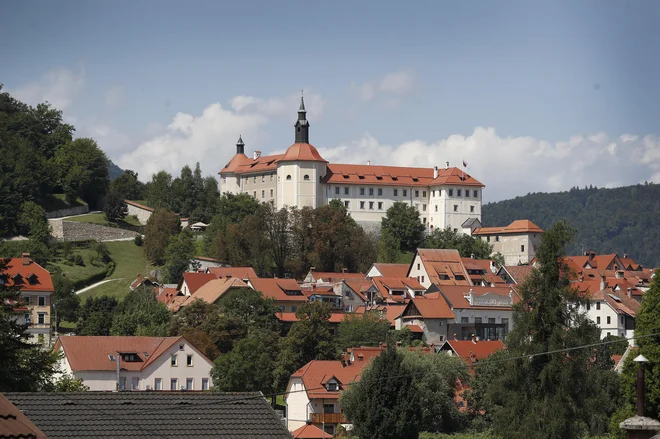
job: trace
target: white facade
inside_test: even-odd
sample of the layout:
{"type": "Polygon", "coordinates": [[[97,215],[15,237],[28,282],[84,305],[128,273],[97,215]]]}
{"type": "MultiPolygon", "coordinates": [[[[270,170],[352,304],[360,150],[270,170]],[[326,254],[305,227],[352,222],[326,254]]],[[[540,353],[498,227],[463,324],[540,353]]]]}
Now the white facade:
{"type": "MultiPolygon", "coordinates": [[[[582,311],[586,311],[587,317],[601,330],[601,339],[610,335],[624,337],[630,339],[634,338],[634,329],[631,329],[634,325],[632,317],[622,314],[617,313],[606,301],[599,300],[589,302],[587,308],[581,307],[582,311]]],[[[629,344],[635,346],[635,340],[629,340],[629,344]]]]}
{"type": "Polygon", "coordinates": [[[429,278],[428,274],[419,254],[417,253],[411,265],[408,275],[408,277],[416,278],[420,283],[423,286],[428,289],[432,284],[429,278]]]}
{"type": "Polygon", "coordinates": [[[500,234],[481,236],[481,239],[486,241],[493,246],[493,253],[501,253],[504,257],[505,265],[512,265],[527,264],[532,261],[535,256],[537,249],[541,242],[541,233],[521,233],[519,234],[500,234]]]}
{"type": "Polygon", "coordinates": [[[287,390],[286,401],[287,423],[287,427],[289,431],[293,431],[305,425],[306,421],[309,417],[310,410],[312,409],[302,378],[298,377],[292,377],[287,390]]]}
{"type": "MultiPolygon", "coordinates": [[[[212,385],[210,373],[214,364],[184,339],[173,345],[145,368],[141,370],[126,370],[121,367],[122,363],[120,360],[120,387],[125,390],[209,390],[212,385]],[[174,355],[176,359],[176,367],[171,364],[174,355]],[[188,365],[189,360],[192,364],[188,365]]],[[[59,363],[60,369],[65,373],[83,380],[83,384],[89,387],[89,391],[116,391],[117,377],[116,370],[101,370],[97,371],[85,370],[72,370],[67,358],[63,355],[59,363]]],[[[60,347],[60,352],[64,355],[64,350],[60,347]]]]}

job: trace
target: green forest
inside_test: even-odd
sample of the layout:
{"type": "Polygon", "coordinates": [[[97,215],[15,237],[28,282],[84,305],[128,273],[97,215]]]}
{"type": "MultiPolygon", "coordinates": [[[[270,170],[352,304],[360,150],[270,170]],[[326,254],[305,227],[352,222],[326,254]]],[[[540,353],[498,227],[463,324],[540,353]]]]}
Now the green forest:
{"type": "Polygon", "coordinates": [[[508,200],[485,204],[482,210],[483,226],[505,226],[517,219],[528,219],[545,230],[560,219],[565,219],[578,230],[577,236],[567,248],[567,254],[579,254],[583,250],[592,250],[600,254],[615,253],[620,255],[627,254],[645,267],[660,267],[660,185],[651,183],[610,189],[591,187],[579,188],[575,187],[566,192],[552,193],[534,193],[508,200]]]}

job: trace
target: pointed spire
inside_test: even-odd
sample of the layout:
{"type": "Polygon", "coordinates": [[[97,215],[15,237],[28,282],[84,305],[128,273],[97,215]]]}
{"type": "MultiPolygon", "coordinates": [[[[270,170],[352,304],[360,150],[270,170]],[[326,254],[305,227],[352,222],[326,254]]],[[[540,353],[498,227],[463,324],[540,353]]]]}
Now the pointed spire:
{"type": "Polygon", "coordinates": [[[301,113],[305,113],[306,111],[304,101],[304,93],[302,89],[301,91],[301,101],[300,106],[298,112],[301,113]]]}
{"type": "Polygon", "coordinates": [[[242,139],[242,137],[239,133],[239,138],[236,144],[237,150],[236,154],[244,154],[244,143],[242,139]]]}
{"type": "Polygon", "coordinates": [[[306,109],[305,109],[303,92],[301,89],[301,99],[300,106],[298,112],[298,119],[295,125],[295,143],[309,143],[309,123],[306,118],[306,109]]]}

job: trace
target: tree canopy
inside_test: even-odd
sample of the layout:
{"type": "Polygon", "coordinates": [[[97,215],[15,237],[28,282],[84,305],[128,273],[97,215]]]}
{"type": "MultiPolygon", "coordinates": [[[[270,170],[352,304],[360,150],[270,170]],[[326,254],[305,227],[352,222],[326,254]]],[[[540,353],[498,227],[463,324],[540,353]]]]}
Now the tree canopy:
{"type": "Polygon", "coordinates": [[[399,241],[401,251],[410,252],[416,250],[424,240],[424,236],[425,226],[421,223],[419,212],[415,207],[402,202],[395,202],[387,211],[385,216],[381,221],[381,232],[396,237],[399,241]]]}
{"type": "Polygon", "coordinates": [[[180,218],[175,213],[162,209],[157,209],[149,218],[145,227],[145,242],[144,246],[146,257],[156,265],[163,265],[165,262],[165,254],[171,238],[179,234],[181,230],[180,218]]]}
{"type": "Polygon", "coordinates": [[[457,249],[462,257],[469,258],[473,256],[477,259],[490,259],[493,246],[485,241],[467,234],[460,234],[448,227],[444,229],[437,228],[427,236],[424,242],[424,248],[439,249],[457,249]]]}

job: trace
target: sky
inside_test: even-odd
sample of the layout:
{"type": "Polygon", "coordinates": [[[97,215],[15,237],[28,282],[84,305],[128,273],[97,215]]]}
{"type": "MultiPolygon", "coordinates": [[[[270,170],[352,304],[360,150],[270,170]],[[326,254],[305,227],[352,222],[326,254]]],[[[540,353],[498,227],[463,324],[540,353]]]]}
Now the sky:
{"type": "Polygon", "coordinates": [[[112,160],[122,168],[135,170],[144,182],[162,168],[176,176],[184,165],[199,163],[205,175],[216,175],[234,154],[237,137],[242,134],[247,155],[258,149],[264,154],[283,152],[293,143],[299,96],[304,93],[310,124],[310,141],[329,162],[416,166],[467,165],[467,172],[486,185],[484,201],[496,201],[535,192],[554,192],[587,185],[612,187],[660,180],[660,26],[660,2],[627,0],[597,1],[429,1],[401,2],[376,0],[319,2],[291,0],[196,1],[140,0],[42,2],[25,0],[4,2],[0,22],[0,82],[14,97],[33,105],[46,101],[63,111],[64,119],[75,126],[77,137],[93,137],[112,160]]]}

